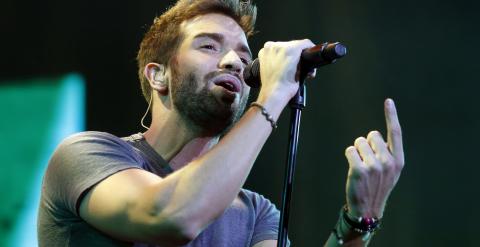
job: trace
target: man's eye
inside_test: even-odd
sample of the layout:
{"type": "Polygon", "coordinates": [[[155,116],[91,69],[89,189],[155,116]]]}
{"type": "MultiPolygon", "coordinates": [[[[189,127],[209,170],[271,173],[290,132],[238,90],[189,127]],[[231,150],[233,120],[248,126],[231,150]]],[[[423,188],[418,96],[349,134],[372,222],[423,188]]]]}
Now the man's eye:
{"type": "Polygon", "coordinates": [[[241,61],[246,65],[250,64],[249,63],[247,59],[243,58],[241,58],[241,61]]]}
{"type": "Polygon", "coordinates": [[[213,45],[207,44],[208,45],[203,45],[200,47],[206,49],[211,50],[215,50],[215,46],[213,45]]]}

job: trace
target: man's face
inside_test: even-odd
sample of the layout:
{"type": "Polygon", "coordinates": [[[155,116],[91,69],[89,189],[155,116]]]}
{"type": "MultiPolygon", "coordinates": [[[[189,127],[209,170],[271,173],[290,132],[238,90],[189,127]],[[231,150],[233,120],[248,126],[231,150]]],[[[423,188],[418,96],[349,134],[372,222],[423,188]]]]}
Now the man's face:
{"type": "Polygon", "coordinates": [[[197,127],[206,135],[214,135],[221,134],[232,126],[239,118],[243,112],[247,101],[250,88],[243,82],[243,69],[251,60],[251,55],[245,35],[241,27],[231,18],[221,14],[206,14],[184,22],[181,26],[184,38],[172,62],[172,74],[171,93],[174,106],[185,120],[197,127]]]}

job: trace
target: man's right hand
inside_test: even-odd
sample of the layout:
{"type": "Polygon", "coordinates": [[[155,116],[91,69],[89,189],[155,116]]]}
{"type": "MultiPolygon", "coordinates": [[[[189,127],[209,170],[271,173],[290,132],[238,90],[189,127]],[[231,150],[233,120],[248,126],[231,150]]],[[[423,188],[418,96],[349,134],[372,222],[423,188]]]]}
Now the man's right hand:
{"type": "Polygon", "coordinates": [[[259,51],[258,56],[260,62],[262,86],[257,101],[262,104],[267,98],[274,97],[278,103],[282,103],[282,109],[296,93],[299,87],[298,68],[301,52],[305,49],[316,45],[309,40],[306,39],[302,40],[297,40],[286,42],[266,42],[263,48],[259,51]]]}

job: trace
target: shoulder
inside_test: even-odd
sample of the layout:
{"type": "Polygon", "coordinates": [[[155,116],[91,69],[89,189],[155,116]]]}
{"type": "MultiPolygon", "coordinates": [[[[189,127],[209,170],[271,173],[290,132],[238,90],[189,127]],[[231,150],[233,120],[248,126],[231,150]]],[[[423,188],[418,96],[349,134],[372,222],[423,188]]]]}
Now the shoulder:
{"type": "Polygon", "coordinates": [[[104,132],[92,131],[88,131],[84,132],[80,132],[69,136],[62,141],[55,150],[53,158],[64,155],[65,154],[70,156],[68,157],[76,157],[80,155],[96,154],[103,153],[134,153],[132,147],[124,140],[112,134],[104,132]]]}
{"type": "Polygon", "coordinates": [[[257,212],[260,211],[265,210],[274,212],[278,212],[278,211],[275,205],[268,199],[262,195],[256,192],[249,190],[245,189],[241,189],[239,196],[244,200],[248,200],[253,206],[257,212]]]}
{"type": "Polygon", "coordinates": [[[69,211],[76,213],[80,197],[94,185],[108,177],[122,170],[134,168],[142,168],[142,161],[129,144],[120,138],[108,133],[89,131],[87,132],[82,132],[69,136],[60,143],[50,159],[43,180],[43,196],[60,207],[65,208],[69,211]]]}
{"type": "Polygon", "coordinates": [[[74,143],[83,142],[98,142],[102,143],[102,142],[106,143],[111,142],[111,143],[126,144],[126,142],[120,138],[112,134],[106,132],[92,131],[84,131],[86,132],[81,132],[73,134],[64,139],[60,145],[69,145],[74,143]]]}
{"type": "Polygon", "coordinates": [[[245,197],[254,202],[269,202],[271,203],[269,199],[268,199],[262,195],[256,192],[246,189],[244,189],[242,188],[239,194],[240,196],[245,197]]]}
{"type": "Polygon", "coordinates": [[[70,136],[63,140],[58,146],[50,159],[45,177],[46,179],[54,175],[70,175],[67,177],[76,177],[82,174],[93,173],[102,171],[122,169],[126,167],[132,167],[139,166],[141,159],[129,144],[120,138],[105,132],[87,131],[89,132],[81,132],[70,136]]]}

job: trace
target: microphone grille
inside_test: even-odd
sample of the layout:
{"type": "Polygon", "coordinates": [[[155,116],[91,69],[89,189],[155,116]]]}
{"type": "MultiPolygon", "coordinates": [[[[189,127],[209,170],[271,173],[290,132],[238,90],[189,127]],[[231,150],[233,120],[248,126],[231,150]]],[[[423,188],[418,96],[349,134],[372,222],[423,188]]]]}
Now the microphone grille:
{"type": "Polygon", "coordinates": [[[334,43],[331,43],[329,44],[323,49],[322,54],[325,59],[329,61],[333,61],[346,55],[347,51],[346,47],[342,44],[338,42],[334,43]]]}
{"type": "Polygon", "coordinates": [[[244,70],[244,77],[245,83],[251,87],[252,88],[259,88],[261,84],[260,77],[260,65],[259,63],[258,58],[246,66],[244,70]]]}

